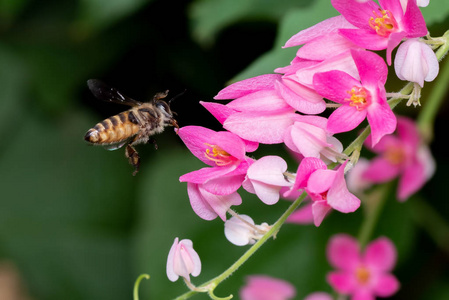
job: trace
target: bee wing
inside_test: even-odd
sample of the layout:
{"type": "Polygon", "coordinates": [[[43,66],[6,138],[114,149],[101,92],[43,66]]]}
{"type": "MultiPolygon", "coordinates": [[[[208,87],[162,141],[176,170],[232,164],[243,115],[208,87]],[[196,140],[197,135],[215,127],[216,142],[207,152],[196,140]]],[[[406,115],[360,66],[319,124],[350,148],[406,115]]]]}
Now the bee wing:
{"type": "Polygon", "coordinates": [[[126,140],[115,143],[103,145],[103,148],[110,151],[116,150],[122,147],[126,144],[130,142],[133,137],[131,137],[127,139],[126,140]]]}
{"type": "Polygon", "coordinates": [[[99,80],[95,79],[89,79],[87,82],[88,87],[95,97],[103,101],[116,103],[126,105],[133,106],[137,106],[142,104],[142,103],[124,95],[114,88],[109,86],[103,82],[99,80]]]}

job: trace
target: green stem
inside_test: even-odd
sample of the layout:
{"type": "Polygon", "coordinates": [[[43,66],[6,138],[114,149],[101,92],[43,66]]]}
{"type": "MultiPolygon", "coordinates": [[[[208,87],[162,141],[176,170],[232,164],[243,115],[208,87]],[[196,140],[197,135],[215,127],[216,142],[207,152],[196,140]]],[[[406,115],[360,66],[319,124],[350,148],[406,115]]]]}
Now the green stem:
{"type": "MultiPolygon", "coordinates": [[[[288,217],[298,208],[304,199],[307,195],[304,191],[299,198],[293,202],[287,210],[283,214],[275,223],[267,233],[250,248],[233,264],[225,271],[223,273],[198,287],[199,288],[210,287],[211,290],[215,289],[216,286],[227,278],[249,259],[267,240],[276,235],[279,230],[288,217]]],[[[198,293],[197,291],[190,291],[176,298],[176,300],[180,300],[187,299],[194,295],[198,293]]]]}
{"type": "Polygon", "coordinates": [[[138,293],[139,285],[142,279],[148,279],[151,277],[147,274],[141,274],[136,280],[135,285],[134,283],[133,295],[133,299],[135,300],[139,300],[138,293]]]}
{"type": "Polygon", "coordinates": [[[371,194],[369,199],[371,200],[370,203],[367,203],[367,212],[365,217],[360,228],[358,239],[360,246],[363,249],[367,245],[370,240],[383,208],[386,201],[388,192],[391,190],[391,184],[385,184],[378,187],[378,189],[371,194]]]}
{"type": "Polygon", "coordinates": [[[449,254],[449,224],[437,213],[427,202],[420,199],[416,199],[411,203],[412,215],[415,221],[419,224],[425,229],[426,229],[429,235],[442,250],[449,254]]]}

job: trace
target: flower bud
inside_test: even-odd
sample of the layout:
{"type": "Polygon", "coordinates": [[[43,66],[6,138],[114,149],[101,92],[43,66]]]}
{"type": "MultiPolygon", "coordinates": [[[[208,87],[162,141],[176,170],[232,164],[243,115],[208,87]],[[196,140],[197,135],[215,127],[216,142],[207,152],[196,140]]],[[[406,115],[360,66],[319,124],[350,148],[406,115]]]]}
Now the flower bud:
{"type": "Polygon", "coordinates": [[[201,270],[201,262],[199,257],[197,253],[193,248],[193,244],[191,240],[185,239],[178,242],[178,238],[176,238],[171,248],[168,256],[166,272],[168,277],[170,281],[176,281],[180,276],[186,278],[184,279],[190,282],[189,274],[196,277],[200,274],[201,270]]]}
{"type": "Polygon", "coordinates": [[[244,215],[239,215],[238,217],[234,216],[225,222],[225,235],[228,240],[232,243],[238,246],[244,246],[250,244],[254,244],[256,240],[260,239],[269,229],[270,227],[267,223],[263,223],[260,225],[255,225],[251,217],[244,215]]]}
{"type": "Polygon", "coordinates": [[[416,39],[409,39],[400,45],[396,54],[394,65],[395,71],[397,75],[401,80],[405,80],[417,83],[423,88],[424,81],[433,81],[439,72],[439,64],[436,56],[432,49],[426,44],[416,39]]]}

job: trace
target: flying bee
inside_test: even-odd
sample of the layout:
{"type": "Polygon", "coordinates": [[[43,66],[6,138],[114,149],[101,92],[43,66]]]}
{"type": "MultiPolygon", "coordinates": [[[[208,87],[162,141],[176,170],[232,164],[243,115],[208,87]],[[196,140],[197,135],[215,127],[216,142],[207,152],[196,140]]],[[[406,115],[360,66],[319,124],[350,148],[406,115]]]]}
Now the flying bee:
{"type": "Polygon", "coordinates": [[[104,146],[108,150],[116,150],[126,145],[125,155],[134,169],[133,175],[135,176],[139,170],[140,162],[140,158],[134,146],[138,144],[144,144],[150,141],[154,143],[156,150],[157,146],[152,136],[163,131],[166,126],[173,126],[179,128],[177,122],[173,116],[175,113],[171,111],[170,106],[171,99],[168,103],[162,100],[167,96],[168,90],[164,92],[156,94],[150,102],[139,102],[120,93],[117,89],[110,87],[101,81],[95,79],[91,79],[86,82],[90,90],[96,98],[104,101],[117,103],[132,106],[129,110],[120,113],[104,120],[96,124],[93,128],[89,129],[84,137],[85,140],[91,144],[104,146]]]}

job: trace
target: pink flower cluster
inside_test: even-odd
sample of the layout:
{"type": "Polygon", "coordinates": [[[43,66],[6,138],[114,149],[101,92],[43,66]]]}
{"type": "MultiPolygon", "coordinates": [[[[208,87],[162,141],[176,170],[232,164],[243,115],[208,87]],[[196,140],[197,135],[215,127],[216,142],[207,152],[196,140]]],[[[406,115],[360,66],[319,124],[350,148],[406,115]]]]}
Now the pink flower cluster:
{"type": "MultiPolygon", "coordinates": [[[[395,67],[401,79],[416,81],[421,87],[424,80],[432,80],[438,71],[438,63],[428,63],[431,55],[417,39],[427,34],[426,25],[415,0],[381,0],[379,5],[372,1],[342,0],[332,0],[332,5],[342,15],[325,20],[296,34],[287,41],[285,47],[302,46],[289,66],[276,69],[276,74],[266,74],[234,83],[220,91],[216,96],[215,100],[233,100],[225,104],[206,102],[200,102],[223,126],[226,131],[217,132],[198,126],[189,126],[179,129],[178,134],[192,153],[209,167],[180,176],[180,181],[186,182],[191,205],[196,214],[207,221],[219,216],[224,222],[230,206],[242,204],[242,200],[237,190],[242,187],[247,191],[257,195],[265,204],[273,205],[282,197],[293,197],[303,191],[307,192],[311,200],[310,209],[315,226],[319,226],[326,214],[332,209],[345,213],[354,212],[360,205],[360,200],[348,191],[344,175],[345,164],[333,170],[327,170],[326,164],[330,162],[341,162],[347,158],[342,152],[343,146],[334,134],[355,130],[365,119],[371,127],[370,146],[383,148],[383,141],[396,130],[397,119],[388,104],[385,87],[388,73],[387,65],[381,56],[369,50],[386,50],[388,64],[391,64],[392,50],[405,40],[395,67]],[[283,144],[296,156],[303,158],[296,173],[289,173],[287,164],[281,157],[267,156],[256,160],[247,154],[256,150],[259,144],[283,144]],[[337,108],[327,118],[318,115],[329,106],[337,108]],[[326,103],[324,99],[331,100],[333,104],[326,103]]],[[[409,164],[407,171],[391,171],[390,177],[399,172],[410,175],[418,164],[409,164]]],[[[375,181],[380,178],[370,178],[375,181]]]]}

